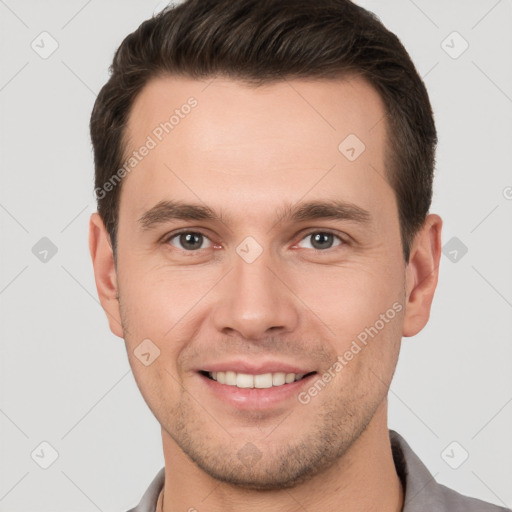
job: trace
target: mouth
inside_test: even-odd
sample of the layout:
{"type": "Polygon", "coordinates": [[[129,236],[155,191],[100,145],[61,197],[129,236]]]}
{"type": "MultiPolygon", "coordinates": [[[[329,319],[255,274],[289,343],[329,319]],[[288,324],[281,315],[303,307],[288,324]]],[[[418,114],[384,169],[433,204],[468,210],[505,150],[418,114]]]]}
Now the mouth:
{"type": "Polygon", "coordinates": [[[295,373],[277,372],[258,374],[243,373],[232,371],[217,371],[213,372],[201,371],[199,373],[211,380],[215,381],[220,384],[237,388],[246,389],[263,389],[284,387],[307,378],[308,377],[317,373],[316,371],[305,373],[295,373]]]}
{"type": "Polygon", "coordinates": [[[300,405],[297,399],[298,394],[315,380],[318,374],[318,370],[313,370],[311,361],[299,362],[271,359],[247,361],[239,358],[230,360],[205,362],[203,366],[195,369],[196,374],[199,378],[198,385],[203,388],[200,392],[213,399],[212,404],[222,404],[228,408],[223,410],[229,415],[235,411],[259,412],[275,416],[300,405]]]}

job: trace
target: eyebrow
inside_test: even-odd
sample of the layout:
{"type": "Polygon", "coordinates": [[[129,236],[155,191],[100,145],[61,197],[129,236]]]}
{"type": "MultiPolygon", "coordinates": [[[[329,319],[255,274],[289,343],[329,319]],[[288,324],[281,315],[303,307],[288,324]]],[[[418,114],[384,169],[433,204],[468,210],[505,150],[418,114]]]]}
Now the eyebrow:
{"type": "Polygon", "coordinates": [[[165,200],[158,203],[150,209],[145,212],[137,221],[141,226],[143,231],[149,230],[154,228],[161,224],[174,220],[185,220],[189,221],[196,220],[222,221],[222,217],[218,215],[210,208],[199,204],[185,203],[178,201],[173,201],[165,200]]]}
{"type": "Polygon", "coordinates": [[[298,222],[309,220],[327,219],[353,221],[360,224],[367,224],[371,222],[372,218],[371,214],[366,210],[352,203],[339,200],[324,200],[320,201],[313,201],[291,205],[286,205],[281,209],[275,224],[287,221],[298,222]]]}
{"type": "MultiPolygon", "coordinates": [[[[311,220],[329,219],[351,221],[362,225],[371,223],[372,217],[368,211],[352,203],[339,200],[323,200],[298,203],[293,205],[287,204],[279,210],[274,226],[284,222],[299,222],[311,220]]],[[[178,201],[165,200],[158,203],[143,214],[137,221],[144,232],[174,220],[183,220],[188,221],[203,220],[226,223],[227,219],[223,218],[222,214],[218,214],[208,206],[178,201]]]]}

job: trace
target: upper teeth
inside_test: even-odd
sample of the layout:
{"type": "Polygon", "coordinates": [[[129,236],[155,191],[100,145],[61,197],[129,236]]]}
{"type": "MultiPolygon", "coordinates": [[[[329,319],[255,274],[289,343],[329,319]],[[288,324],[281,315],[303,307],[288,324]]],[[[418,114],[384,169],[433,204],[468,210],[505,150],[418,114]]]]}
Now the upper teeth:
{"type": "Polygon", "coordinates": [[[268,373],[256,375],[239,373],[232,371],[219,371],[217,372],[209,372],[209,376],[220,383],[241,388],[269,388],[275,386],[279,386],[293,382],[302,378],[306,374],[284,373],[285,372],[268,373]]]}

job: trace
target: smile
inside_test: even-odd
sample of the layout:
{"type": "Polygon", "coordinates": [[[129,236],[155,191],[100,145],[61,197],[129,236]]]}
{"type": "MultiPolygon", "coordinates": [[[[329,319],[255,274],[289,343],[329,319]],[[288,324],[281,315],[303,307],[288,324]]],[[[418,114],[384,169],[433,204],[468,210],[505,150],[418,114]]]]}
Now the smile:
{"type": "Polygon", "coordinates": [[[292,383],[316,372],[311,372],[307,374],[300,374],[280,372],[257,374],[256,375],[231,371],[219,371],[215,372],[201,372],[209,378],[216,381],[221,384],[241,388],[253,388],[262,389],[281,386],[292,383]]]}

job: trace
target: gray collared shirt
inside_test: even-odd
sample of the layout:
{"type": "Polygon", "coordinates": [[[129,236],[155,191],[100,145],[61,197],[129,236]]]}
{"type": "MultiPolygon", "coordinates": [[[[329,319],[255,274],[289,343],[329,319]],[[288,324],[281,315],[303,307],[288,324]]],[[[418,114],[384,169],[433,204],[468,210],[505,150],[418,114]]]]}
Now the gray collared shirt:
{"type": "MultiPolygon", "coordinates": [[[[493,505],[480,500],[464,496],[436,482],[434,478],[426,467],[401,436],[393,430],[389,430],[390,438],[395,466],[404,488],[404,506],[402,512],[511,512],[511,510],[493,505]]],[[[164,484],[165,468],[162,468],[158,473],[143,496],[139,504],[128,512],[155,512],[159,494],[164,484]]]]}

